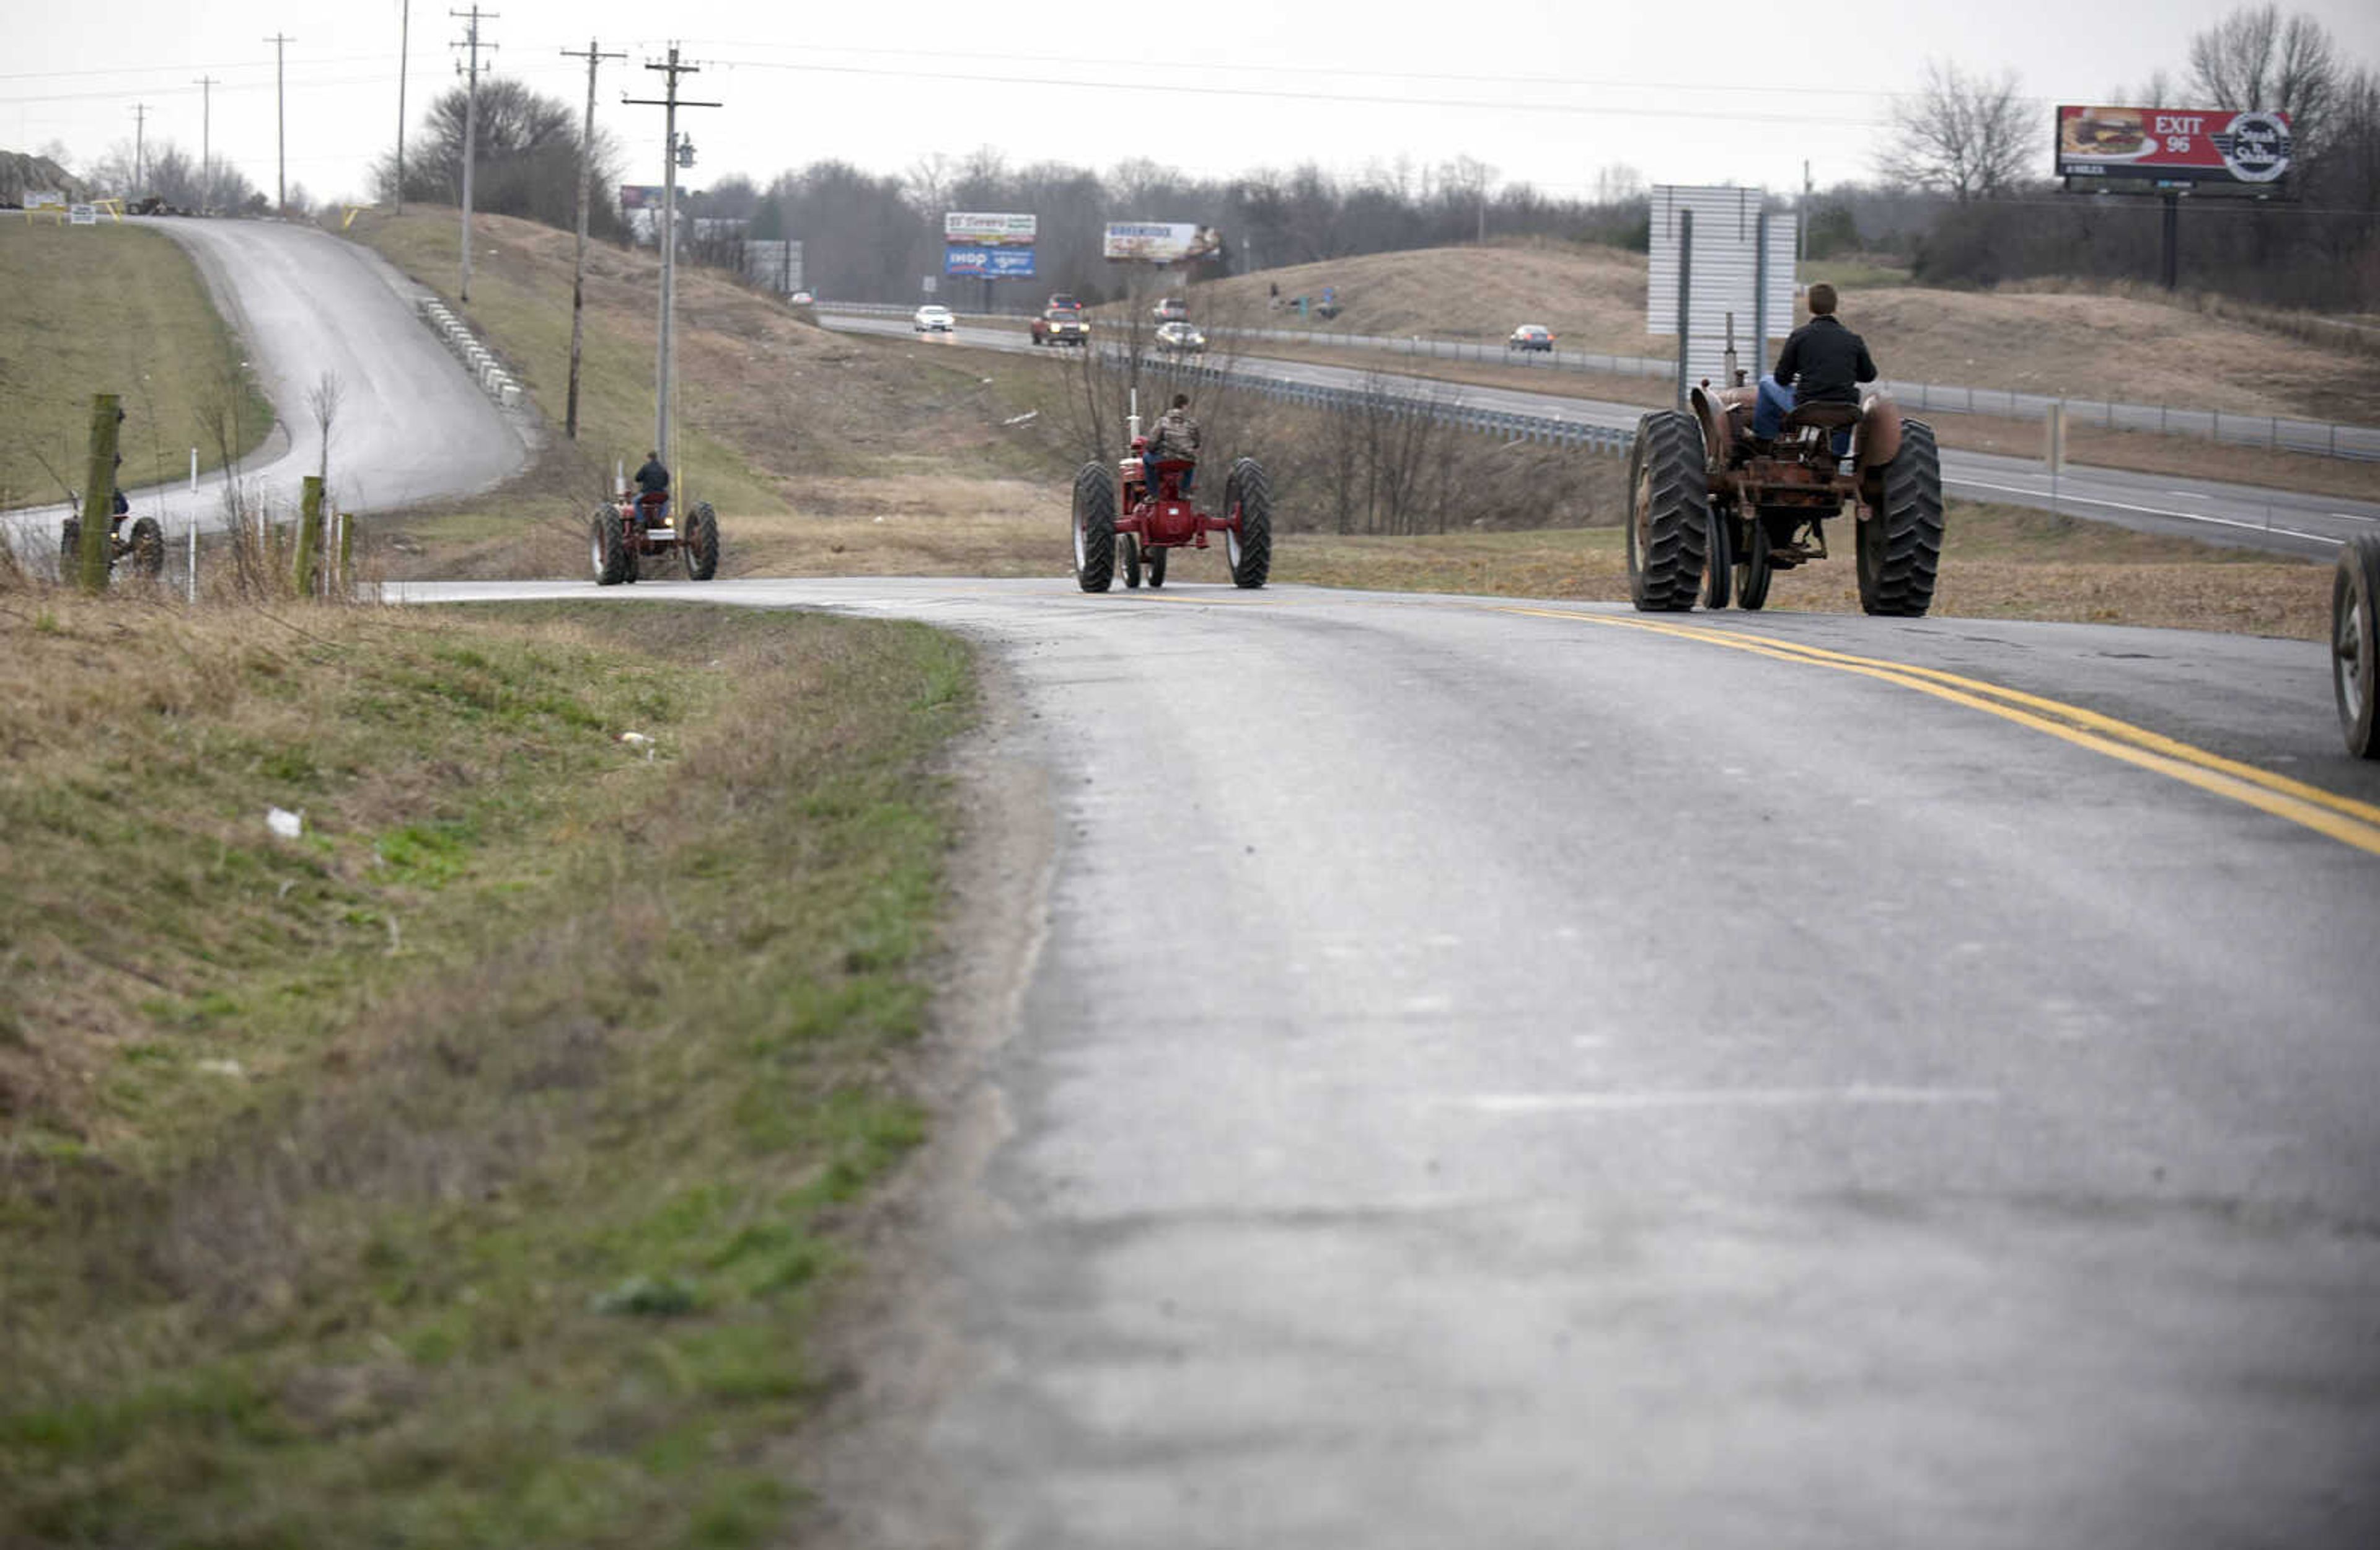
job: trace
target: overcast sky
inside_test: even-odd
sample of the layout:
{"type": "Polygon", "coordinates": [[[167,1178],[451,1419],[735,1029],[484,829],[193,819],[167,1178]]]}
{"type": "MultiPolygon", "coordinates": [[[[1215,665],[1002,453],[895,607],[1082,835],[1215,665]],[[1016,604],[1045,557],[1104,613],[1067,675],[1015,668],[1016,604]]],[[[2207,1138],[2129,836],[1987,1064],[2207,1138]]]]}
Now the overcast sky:
{"type": "MultiPolygon", "coordinates": [[[[658,94],[664,17],[687,57],[704,66],[684,91],[725,104],[684,115],[698,153],[692,187],[740,171],[757,179],[828,156],[897,173],[927,154],[997,147],[1014,163],[1055,160],[1103,168],[1137,154],[1211,176],[1311,160],[1348,175],[1402,157],[1426,166],[1467,154],[1559,195],[1591,193],[1600,168],[1625,164],[1649,182],[1727,182],[1798,188],[1805,158],[1818,184],[1868,176],[1892,93],[1913,88],[1930,56],[1984,72],[2013,67],[2046,126],[2055,103],[2094,101],[2159,68],[2182,76],[2188,38],[2237,7],[2221,0],[2035,0],[1817,7],[1774,4],[1758,36],[1718,33],[1714,22],[1754,8],[1686,4],[1585,5],[1531,0],[1364,7],[1310,0],[1006,6],[928,0],[851,9],[675,0],[673,4],[502,0],[481,29],[496,71],[583,103],[585,66],[560,54],[596,40],[630,58],[604,65],[596,113],[630,156],[624,181],[661,182],[662,112],[620,102],[658,94]],[[1816,8],[1843,18],[1825,27],[1804,19],[1816,8]]],[[[60,140],[82,163],[133,137],[136,103],[148,105],[147,135],[200,150],[202,76],[212,76],[212,145],[269,191],[275,174],[273,34],[286,34],[287,177],[321,199],[368,192],[367,167],[396,137],[401,5],[390,0],[324,6],[239,0],[114,0],[106,6],[32,6],[14,18],[0,88],[0,144],[27,151],[60,140]]],[[[464,24],[442,3],[411,6],[407,117],[453,83],[464,24]]],[[[2380,3],[2321,0],[2297,7],[2322,19],[2354,64],[2380,64],[2380,3]]],[[[1192,212],[1118,211],[1118,218],[1185,219],[1192,212]]]]}

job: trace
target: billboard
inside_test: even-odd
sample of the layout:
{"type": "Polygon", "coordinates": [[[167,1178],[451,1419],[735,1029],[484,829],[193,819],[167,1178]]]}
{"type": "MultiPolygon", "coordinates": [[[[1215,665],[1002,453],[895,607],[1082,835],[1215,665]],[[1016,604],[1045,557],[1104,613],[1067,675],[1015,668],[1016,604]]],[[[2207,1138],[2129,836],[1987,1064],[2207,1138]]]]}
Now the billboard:
{"type": "Polygon", "coordinates": [[[28,211],[47,209],[65,210],[68,203],[67,194],[61,190],[47,190],[27,189],[23,195],[23,206],[28,211]]]}
{"type": "Polygon", "coordinates": [[[1690,379],[1726,386],[1726,355],[1731,339],[1740,369],[1754,377],[1767,368],[1774,342],[1791,334],[1794,319],[1797,212],[1771,210],[1764,189],[1731,186],[1660,186],[1651,189],[1646,333],[1675,336],[1679,332],[1679,285],[1688,212],[1693,213],[1685,349],[1690,379]]]}
{"type": "Polygon", "coordinates": [[[954,247],[993,248],[1000,247],[1031,247],[1038,236],[1038,216],[1028,213],[945,212],[945,243],[954,247]]]}
{"type": "Polygon", "coordinates": [[[2058,176],[2271,184],[2288,174],[2293,138],[2288,115],[2277,112],[2063,105],[2057,109],[2057,172],[2058,176]]]}
{"type": "Polygon", "coordinates": [[[952,245],[945,248],[945,273],[990,279],[1006,278],[1030,278],[1035,276],[1035,249],[1029,247],[990,247],[952,245]]]}
{"type": "Polygon", "coordinates": [[[622,185],[620,188],[620,208],[625,212],[661,210],[665,192],[665,186],[622,185]]]}
{"type": "Polygon", "coordinates": [[[1178,223],[1109,223],[1104,228],[1103,257],[1110,261],[1140,261],[1160,264],[1192,262],[1220,256],[1223,241],[1218,228],[1178,223]]]}

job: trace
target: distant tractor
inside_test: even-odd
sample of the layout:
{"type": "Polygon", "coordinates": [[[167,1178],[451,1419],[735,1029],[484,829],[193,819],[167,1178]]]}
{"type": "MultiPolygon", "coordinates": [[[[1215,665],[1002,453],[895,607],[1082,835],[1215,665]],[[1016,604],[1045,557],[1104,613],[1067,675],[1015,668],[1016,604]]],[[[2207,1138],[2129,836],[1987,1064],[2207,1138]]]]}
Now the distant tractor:
{"type": "MultiPolygon", "coordinates": [[[[111,572],[118,563],[129,558],[131,574],[149,580],[161,576],[166,561],[163,526],[153,517],[140,517],[131,524],[128,536],[120,530],[130,507],[120,490],[115,496],[107,539],[108,563],[111,572]]],[[[60,574],[71,581],[81,566],[79,514],[64,518],[61,528],[60,574]]]]}
{"type": "Polygon", "coordinates": [[[1220,533],[1231,582],[1242,588],[1262,587],[1269,577],[1271,552],[1270,485],[1262,466],[1251,456],[1234,460],[1225,478],[1220,515],[1201,511],[1184,494],[1182,484],[1196,465],[1189,460],[1160,459],[1154,465],[1155,488],[1150,490],[1141,456],[1147,446],[1135,414],[1131,419],[1132,455],[1112,466],[1098,460],[1085,464],[1075,478],[1072,518],[1075,577],[1084,592],[1107,592],[1121,563],[1126,588],[1164,586],[1172,549],[1208,549],[1209,534],[1220,533]]]}
{"type": "Polygon", "coordinates": [[[666,492],[641,493],[631,488],[596,507],[589,527],[590,562],[597,585],[607,586],[639,580],[644,559],[676,554],[688,579],[704,582],[714,577],[721,554],[717,516],[708,502],[694,502],[679,524],[666,492]]]}
{"type": "Polygon", "coordinates": [[[1641,612],[1683,612],[1700,599],[1712,609],[1765,607],[1774,572],[1829,557],[1825,523],[1843,518],[1851,503],[1860,597],[1866,614],[1920,618],[1931,608],[1946,523],[1937,451],[1931,425],[1904,418],[1889,400],[1872,395],[1863,405],[1809,404],[1791,409],[1773,443],[1751,435],[1755,392],[1746,385],[1714,391],[1706,383],[1692,391],[1690,409],[1649,412],[1639,422],[1631,465],[1627,557],[1633,601],[1641,612]],[[1835,442],[1845,437],[1852,472],[1843,473],[1835,442]]]}
{"type": "Polygon", "coordinates": [[[2380,537],[2367,534],[2355,537],[2341,546],[2334,580],[2333,599],[2332,662],[2335,696],[2348,750],[2359,758],[2380,759],[2380,704],[2374,700],[2380,690],[2380,537]]]}

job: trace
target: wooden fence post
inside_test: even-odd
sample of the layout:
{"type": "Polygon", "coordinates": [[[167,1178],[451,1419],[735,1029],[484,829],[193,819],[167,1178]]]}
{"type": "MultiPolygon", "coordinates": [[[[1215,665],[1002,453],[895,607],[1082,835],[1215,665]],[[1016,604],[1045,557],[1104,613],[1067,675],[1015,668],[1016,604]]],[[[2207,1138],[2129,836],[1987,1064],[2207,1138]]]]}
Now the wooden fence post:
{"type": "Polygon", "coordinates": [[[318,476],[305,476],[302,488],[301,518],[294,566],[296,585],[300,595],[318,596],[321,589],[317,568],[322,549],[322,479],[318,476]]]}
{"type": "Polygon", "coordinates": [[[82,591],[97,594],[107,589],[112,559],[113,515],[118,427],[124,417],[115,394],[102,394],[93,395],[89,444],[89,461],[79,515],[79,579],[82,591]]]}

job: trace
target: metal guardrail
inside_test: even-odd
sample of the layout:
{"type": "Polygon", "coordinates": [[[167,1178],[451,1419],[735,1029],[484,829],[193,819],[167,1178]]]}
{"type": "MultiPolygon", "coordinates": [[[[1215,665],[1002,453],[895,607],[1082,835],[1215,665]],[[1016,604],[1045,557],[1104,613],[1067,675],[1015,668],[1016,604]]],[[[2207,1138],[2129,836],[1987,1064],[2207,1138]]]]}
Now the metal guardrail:
{"type": "MultiPolygon", "coordinates": [[[[1903,406],[1928,412],[1981,415],[2031,421],[2046,420],[2051,405],[2064,402],[2070,425],[2194,437],[2226,444],[2293,452],[2355,461],[2380,461],[2380,427],[2071,397],[1961,385],[1892,380],[1875,384],[1903,406]]],[[[1605,375],[1668,381],[1675,376],[1675,358],[1621,356],[1566,350],[1526,352],[1466,341],[1339,333],[1329,331],[1218,326],[1204,330],[1211,337],[1368,350],[1412,357],[1471,361],[1583,375],[1605,375]]],[[[906,316],[915,309],[897,305],[835,302],[832,310],[877,315],[906,316]]],[[[1017,321],[1013,314],[954,311],[955,316],[980,321],[1017,321]]]]}

